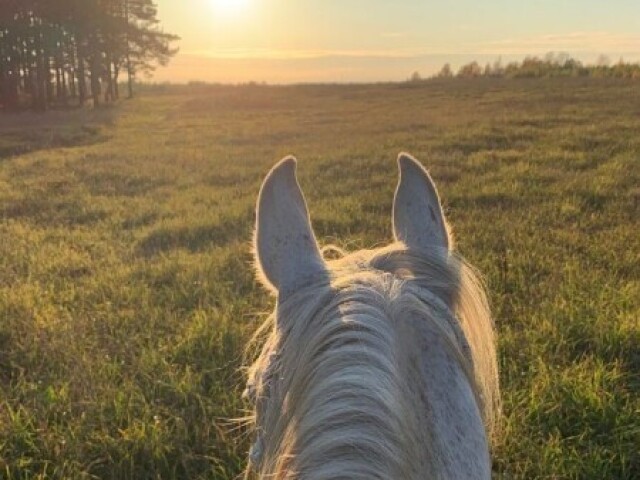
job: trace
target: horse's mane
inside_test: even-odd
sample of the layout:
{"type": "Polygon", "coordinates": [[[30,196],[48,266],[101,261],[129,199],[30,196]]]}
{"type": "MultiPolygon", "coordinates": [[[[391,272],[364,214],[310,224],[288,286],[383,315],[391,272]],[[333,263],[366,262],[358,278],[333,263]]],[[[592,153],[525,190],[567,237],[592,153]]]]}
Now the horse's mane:
{"type": "Polygon", "coordinates": [[[499,405],[498,382],[493,326],[484,289],[477,273],[459,255],[436,249],[431,253],[415,253],[398,243],[384,248],[360,251],[329,262],[330,279],[321,279],[279,300],[276,310],[259,329],[254,343],[262,344],[260,353],[249,369],[248,393],[256,402],[257,441],[251,455],[252,466],[263,475],[278,478],[301,477],[306,479],[347,478],[414,478],[418,470],[411,460],[421,456],[411,449],[432,450],[433,446],[412,444],[413,432],[419,427],[407,413],[413,407],[403,395],[407,388],[407,379],[400,373],[401,355],[396,321],[410,311],[418,314],[436,327],[468,376],[486,425],[488,436],[492,435],[499,405]]]}

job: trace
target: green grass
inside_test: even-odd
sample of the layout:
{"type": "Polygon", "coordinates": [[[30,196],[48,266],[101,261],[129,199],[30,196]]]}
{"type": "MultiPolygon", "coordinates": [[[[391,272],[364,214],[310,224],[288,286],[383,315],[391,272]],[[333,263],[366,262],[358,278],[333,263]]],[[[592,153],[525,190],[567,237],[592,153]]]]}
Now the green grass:
{"type": "Polygon", "coordinates": [[[640,472],[640,86],[637,82],[560,79],[527,81],[480,80],[368,86],[343,86],[171,88],[152,93],[104,113],[72,112],[68,120],[58,114],[1,118],[0,144],[9,145],[0,157],[0,473],[1,479],[96,478],[114,479],[233,478],[242,470],[250,440],[228,420],[246,413],[240,394],[243,387],[242,352],[248,338],[273,303],[253,278],[250,247],[254,203],[262,178],[272,164],[288,152],[299,156],[299,173],[319,240],[353,249],[383,244],[391,239],[390,208],[397,177],[395,156],[406,149],[427,164],[438,184],[460,248],[486,275],[497,324],[505,415],[503,433],[493,453],[496,478],[639,478],[640,472]]]}

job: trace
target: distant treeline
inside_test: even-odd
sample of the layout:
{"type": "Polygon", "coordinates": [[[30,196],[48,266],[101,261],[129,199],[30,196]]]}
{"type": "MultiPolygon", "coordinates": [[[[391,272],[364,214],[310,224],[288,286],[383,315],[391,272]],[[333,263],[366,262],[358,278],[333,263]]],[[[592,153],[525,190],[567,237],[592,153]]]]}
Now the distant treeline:
{"type": "MultiPolygon", "coordinates": [[[[565,53],[548,53],[543,58],[535,57],[526,57],[522,62],[512,62],[505,64],[499,59],[492,63],[488,63],[483,66],[476,61],[463,65],[455,74],[448,62],[433,78],[479,78],[483,77],[506,78],[533,78],[556,77],[577,77],[616,78],[640,79],[640,63],[628,63],[621,59],[614,64],[605,56],[600,56],[595,64],[591,65],[585,64],[565,53]]],[[[421,76],[416,71],[409,80],[420,80],[421,76]]]]}
{"type": "Polygon", "coordinates": [[[0,0],[0,107],[13,110],[28,106],[41,112],[53,105],[83,104],[91,98],[95,107],[102,101],[110,102],[119,98],[118,84],[121,72],[126,72],[129,87],[128,95],[133,96],[133,78],[137,73],[151,71],[156,63],[165,64],[176,51],[171,44],[179,38],[160,30],[157,18],[157,8],[153,0],[0,0]]]}

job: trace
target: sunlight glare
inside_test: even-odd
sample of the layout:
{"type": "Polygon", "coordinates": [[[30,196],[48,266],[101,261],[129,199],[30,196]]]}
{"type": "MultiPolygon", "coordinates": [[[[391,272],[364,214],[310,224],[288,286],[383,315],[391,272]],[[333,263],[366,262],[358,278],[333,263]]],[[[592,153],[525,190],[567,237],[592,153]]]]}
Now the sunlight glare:
{"type": "Polygon", "coordinates": [[[248,6],[251,0],[210,0],[211,6],[215,14],[220,15],[227,16],[225,17],[240,15],[248,6]]]}

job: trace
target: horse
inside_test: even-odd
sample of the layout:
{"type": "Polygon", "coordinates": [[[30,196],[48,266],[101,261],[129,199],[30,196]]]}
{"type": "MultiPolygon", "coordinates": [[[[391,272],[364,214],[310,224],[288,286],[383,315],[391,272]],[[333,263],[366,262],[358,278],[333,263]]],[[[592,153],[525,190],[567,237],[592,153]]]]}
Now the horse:
{"type": "Polygon", "coordinates": [[[255,334],[258,356],[247,368],[248,380],[244,396],[253,402],[252,424],[256,440],[251,448],[245,478],[322,480],[341,479],[486,479],[491,477],[490,447],[500,413],[500,402],[494,328],[486,293],[479,273],[455,251],[452,231],[445,218],[436,186],[425,168],[407,153],[398,156],[399,178],[391,213],[395,242],[385,247],[342,254],[338,259],[324,260],[331,248],[320,249],[312,229],[307,205],[296,176],[297,159],[289,156],[275,165],[266,177],[259,192],[253,245],[258,280],[277,297],[275,309],[255,334]]]}

